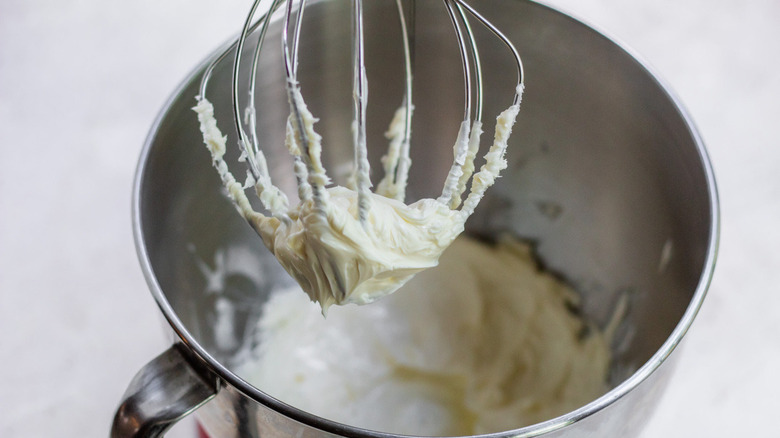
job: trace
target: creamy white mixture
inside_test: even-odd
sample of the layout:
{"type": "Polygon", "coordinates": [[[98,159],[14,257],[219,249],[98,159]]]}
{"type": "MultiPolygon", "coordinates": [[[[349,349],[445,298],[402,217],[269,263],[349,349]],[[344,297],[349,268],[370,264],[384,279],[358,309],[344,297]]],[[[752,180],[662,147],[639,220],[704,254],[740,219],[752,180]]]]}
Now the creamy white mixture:
{"type": "MultiPolygon", "coordinates": [[[[327,187],[330,183],[321,162],[321,137],[312,129],[316,120],[307,109],[297,87],[292,93],[302,120],[303,132],[299,130],[293,116],[288,120],[286,143],[288,150],[296,158],[295,171],[299,184],[298,195],[301,201],[293,208],[284,194],[271,183],[262,154],[257,154],[261,174],[257,179],[250,177],[244,185],[237,182],[224,160],[226,138],[217,127],[213,107],[209,101],[200,96],[196,108],[204,139],[229,195],[245,218],[251,223],[266,245],[312,300],[319,303],[324,314],[332,304],[369,303],[398,289],[420,271],[435,266],[440,255],[463,230],[465,222],[490,186],[506,166],[505,153],[509,136],[519,110],[519,104],[510,107],[497,117],[494,142],[485,156],[485,163],[477,173],[473,163],[479,148],[481,123],[462,124],[454,149],[455,158],[439,199],[423,199],[410,205],[403,202],[409,159],[402,153],[404,145],[399,144],[405,111],[397,112],[389,130],[390,148],[383,161],[387,172],[376,193],[359,191],[339,186],[327,187]],[[253,210],[244,190],[252,186],[270,215],[264,215],[253,210]],[[470,179],[470,191],[465,190],[470,179]],[[361,218],[361,205],[365,207],[361,218]]],[[[368,179],[368,168],[354,179],[368,179]]],[[[517,86],[518,103],[523,86],[517,86]]]]}
{"type": "Polygon", "coordinates": [[[266,393],[296,407],[339,422],[385,432],[426,435],[465,435],[508,430],[549,419],[583,405],[605,392],[610,353],[608,347],[610,335],[583,322],[568,309],[577,304],[577,295],[561,281],[538,269],[528,247],[508,238],[493,246],[462,236],[443,254],[438,267],[421,272],[397,293],[366,307],[347,306],[332,308],[327,320],[320,315],[320,309],[296,289],[275,294],[266,305],[258,327],[259,345],[238,369],[239,374],[266,393]]]}

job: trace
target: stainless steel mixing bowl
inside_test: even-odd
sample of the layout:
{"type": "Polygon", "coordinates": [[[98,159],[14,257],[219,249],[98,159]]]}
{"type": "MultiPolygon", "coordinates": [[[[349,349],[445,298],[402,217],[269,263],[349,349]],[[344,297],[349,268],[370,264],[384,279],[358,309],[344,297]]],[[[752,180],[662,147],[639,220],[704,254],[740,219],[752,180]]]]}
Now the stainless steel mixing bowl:
{"type": "MultiPolygon", "coordinates": [[[[583,295],[583,314],[605,325],[619,296],[628,296],[628,312],[613,346],[612,390],[581,408],[549,421],[493,436],[597,437],[634,436],[649,417],[671,370],[675,350],[701,306],[713,271],[718,238],[718,209],[715,183],[704,147],[688,115],[663,83],[625,48],[579,21],[546,6],[521,0],[480,1],[479,9],[515,42],[526,65],[526,95],[508,152],[509,166],[468,224],[467,232],[488,238],[507,231],[534,242],[543,266],[568,280],[583,295]]],[[[134,231],[141,264],[151,290],[173,332],[173,347],[145,367],[132,382],[115,420],[112,437],[158,436],[175,420],[201,405],[198,418],[214,437],[311,436],[390,437],[322,419],[275,400],[231,372],[234,354],[247,340],[261,304],[275,287],[291,281],[226,199],[202,143],[192,106],[204,64],[188,77],[166,105],[150,133],[139,163],[133,198],[134,231]]],[[[439,2],[418,2],[413,160],[409,197],[435,196],[452,161],[452,145],[462,113],[462,78],[454,35],[439,2]]],[[[312,112],[323,120],[316,126],[325,138],[325,161],[330,170],[342,169],[351,158],[351,77],[349,51],[348,1],[314,1],[307,10],[301,44],[300,81],[312,112]]],[[[365,4],[367,67],[371,89],[368,124],[374,164],[382,153],[382,133],[403,93],[400,34],[392,19],[394,2],[371,1],[365,4]]],[[[258,123],[274,180],[291,194],[296,186],[282,138],[288,108],[279,53],[271,43],[261,59],[262,75],[258,82],[258,123]]],[[[506,49],[478,31],[486,78],[486,114],[496,114],[511,102],[514,72],[506,49]]],[[[217,69],[211,96],[225,132],[229,132],[228,64],[217,69]]],[[[270,30],[269,41],[276,41],[279,25],[270,30]]]]}

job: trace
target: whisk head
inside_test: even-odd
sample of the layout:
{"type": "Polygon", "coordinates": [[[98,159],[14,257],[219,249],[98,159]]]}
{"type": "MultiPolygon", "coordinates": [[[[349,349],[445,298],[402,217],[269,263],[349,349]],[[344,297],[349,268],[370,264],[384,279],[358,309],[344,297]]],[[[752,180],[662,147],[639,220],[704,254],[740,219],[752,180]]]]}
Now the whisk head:
{"type": "Polygon", "coordinates": [[[406,186],[411,160],[409,155],[411,135],[413,70],[414,0],[395,0],[403,47],[405,94],[388,130],[389,146],[382,160],[384,176],[372,192],[366,135],[366,111],[368,88],[365,60],[362,0],[351,0],[353,84],[353,169],[347,188],[333,186],[322,163],[322,137],[314,130],[315,118],[306,106],[297,77],[299,58],[299,45],[306,0],[271,0],[262,17],[254,21],[262,0],[255,0],[238,39],[231,48],[216,58],[203,74],[196,108],[205,142],[231,199],[283,265],[307,293],[325,309],[331,304],[366,303],[397,289],[419,271],[435,265],[441,253],[463,229],[464,223],[506,164],[504,157],[509,135],[518,112],[523,88],[523,66],[517,50],[497,28],[464,0],[441,0],[453,24],[462,61],[464,80],[464,116],[454,147],[454,160],[438,199],[423,199],[410,205],[404,203],[406,186]],[[256,124],[255,90],[260,56],[272,16],[283,12],[281,42],[286,88],[290,110],[286,128],[286,146],[293,158],[300,202],[292,208],[288,198],[271,180],[256,124]],[[482,25],[506,45],[516,64],[517,78],[511,106],[498,116],[494,141],[485,155],[485,164],[475,173],[474,161],[479,151],[482,130],[483,92],[482,66],[472,28],[472,20],[482,25]],[[212,107],[206,96],[214,67],[227,59],[234,52],[231,88],[233,120],[243,161],[247,168],[247,180],[242,184],[238,183],[223,158],[226,148],[226,139],[218,128],[212,107]],[[240,101],[241,54],[251,50],[252,60],[245,108],[240,101]],[[255,212],[244,191],[253,189],[267,213],[255,212]],[[256,45],[249,47],[248,36],[257,31],[256,45]]]}

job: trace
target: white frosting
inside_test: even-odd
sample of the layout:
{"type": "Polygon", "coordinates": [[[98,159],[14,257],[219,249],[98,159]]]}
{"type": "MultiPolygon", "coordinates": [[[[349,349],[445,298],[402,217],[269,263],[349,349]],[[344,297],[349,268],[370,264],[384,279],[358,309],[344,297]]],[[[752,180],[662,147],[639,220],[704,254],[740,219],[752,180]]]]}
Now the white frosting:
{"type": "Polygon", "coordinates": [[[578,301],[573,291],[557,279],[539,270],[527,247],[509,239],[492,246],[460,236],[442,256],[438,267],[420,273],[398,292],[370,306],[332,308],[327,320],[297,289],[276,293],[266,304],[258,328],[258,346],[238,368],[239,375],[268,394],[298,408],[346,424],[386,432],[422,435],[467,435],[508,430],[553,418],[587,403],[605,392],[610,355],[608,345],[610,335],[586,324],[568,309],[578,301]]]}
{"type": "MultiPolygon", "coordinates": [[[[301,121],[291,115],[287,125],[286,146],[296,160],[294,171],[299,182],[299,204],[292,208],[282,192],[272,185],[267,174],[262,172],[257,179],[249,178],[246,187],[253,185],[256,193],[270,214],[266,216],[253,210],[244,192],[245,187],[237,182],[223,159],[226,139],[218,129],[211,103],[200,96],[194,110],[198,113],[204,140],[212,155],[213,162],[230,196],[243,216],[252,224],[267,246],[312,300],[320,304],[324,313],[333,304],[368,303],[395,291],[420,271],[435,266],[440,255],[461,232],[467,219],[506,164],[504,157],[509,136],[519,110],[519,104],[510,107],[497,117],[494,142],[485,156],[486,163],[474,174],[474,163],[482,127],[477,121],[472,130],[464,121],[455,144],[455,159],[440,199],[424,199],[407,206],[403,201],[408,166],[408,145],[403,144],[400,124],[405,120],[405,109],[399,110],[388,132],[391,143],[385,162],[386,168],[396,173],[386,175],[376,194],[359,187],[357,191],[339,186],[326,188],[330,182],[321,163],[321,137],[312,129],[316,120],[308,110],[298,88],[293,87],[291,101],[301,121]],[[466,185],[471,177],[471,191],[466,195],[466,185]]],[[[367,178],[368,168],[354,178],[359,182],[367,178]]],[[[520,85],[517,90],[518,96],[523,92],[520,85]]]]}

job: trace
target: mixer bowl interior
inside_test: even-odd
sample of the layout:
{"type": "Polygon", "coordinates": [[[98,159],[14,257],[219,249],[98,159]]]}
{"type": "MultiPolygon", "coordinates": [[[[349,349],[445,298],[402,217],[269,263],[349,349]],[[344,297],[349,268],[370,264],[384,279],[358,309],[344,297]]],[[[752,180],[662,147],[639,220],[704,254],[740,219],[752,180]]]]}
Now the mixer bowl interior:
{"type": "MultiPolygon", "coordinates": [[[[640,62],[609,39],[572,18],[535,3],[512,0],[479,1],[478,9],[515,43],[525,64],[526,91],[508,151],[509,166],[467,224],[467,232],[488,239],[507,231],[533,243],[543,266],[568,281],[583,296],[583,314],[602,326],[609,320],[619,296],[628,295],[629,308],[614,345],[613,384],[618,384],[652,357],[680,322],[702,279],[711,245],[714,211],[710,177],[700,140],[672,96],[640,62]]],[[[272,290],[291,281],[225,197],[200,136],[194,106],[202,65],[174,96],[149,138],[137,184],[138,241],[162,293],[157,299],[169,303],[185,334],[227,368],[251,332],[261,305],[272,290]]],[[[418,2],[412,161],[408,198],[437,197],[452,160],[452,147],[463,112],[463,80],[454,32],[440,2],[418,2]]],[[[306,11],[301,43],[300,83],[311,112],[322,120],[315,127],[324,136],[325,166],[337,182],[343,181],[352,157],[350,32],[348,2],[314,1],[306,11]]],[[[383,134],[403,95],[403,68],[399,29],[394,17],[394,1],[365,3],[366,59],[369,85],[368,134],[374,183],[382,177],[379,159],[387,146],[383,134]]],[[[294,197],[295,181],[283,138],[288,107],[278,43],[279,23],[270,30],[257,85],[258,128],[274,182],[294,197]]],[[[478,31],[486,85],[485,140],[492,138],[493,118],[511,103],[515,80],[513,60],[506,48],[484,31],[478,31]]],[[[209,96],[229,144],[235,144],[228,94],[230,65],[224,62],[216,70],[209,96]]]]}

